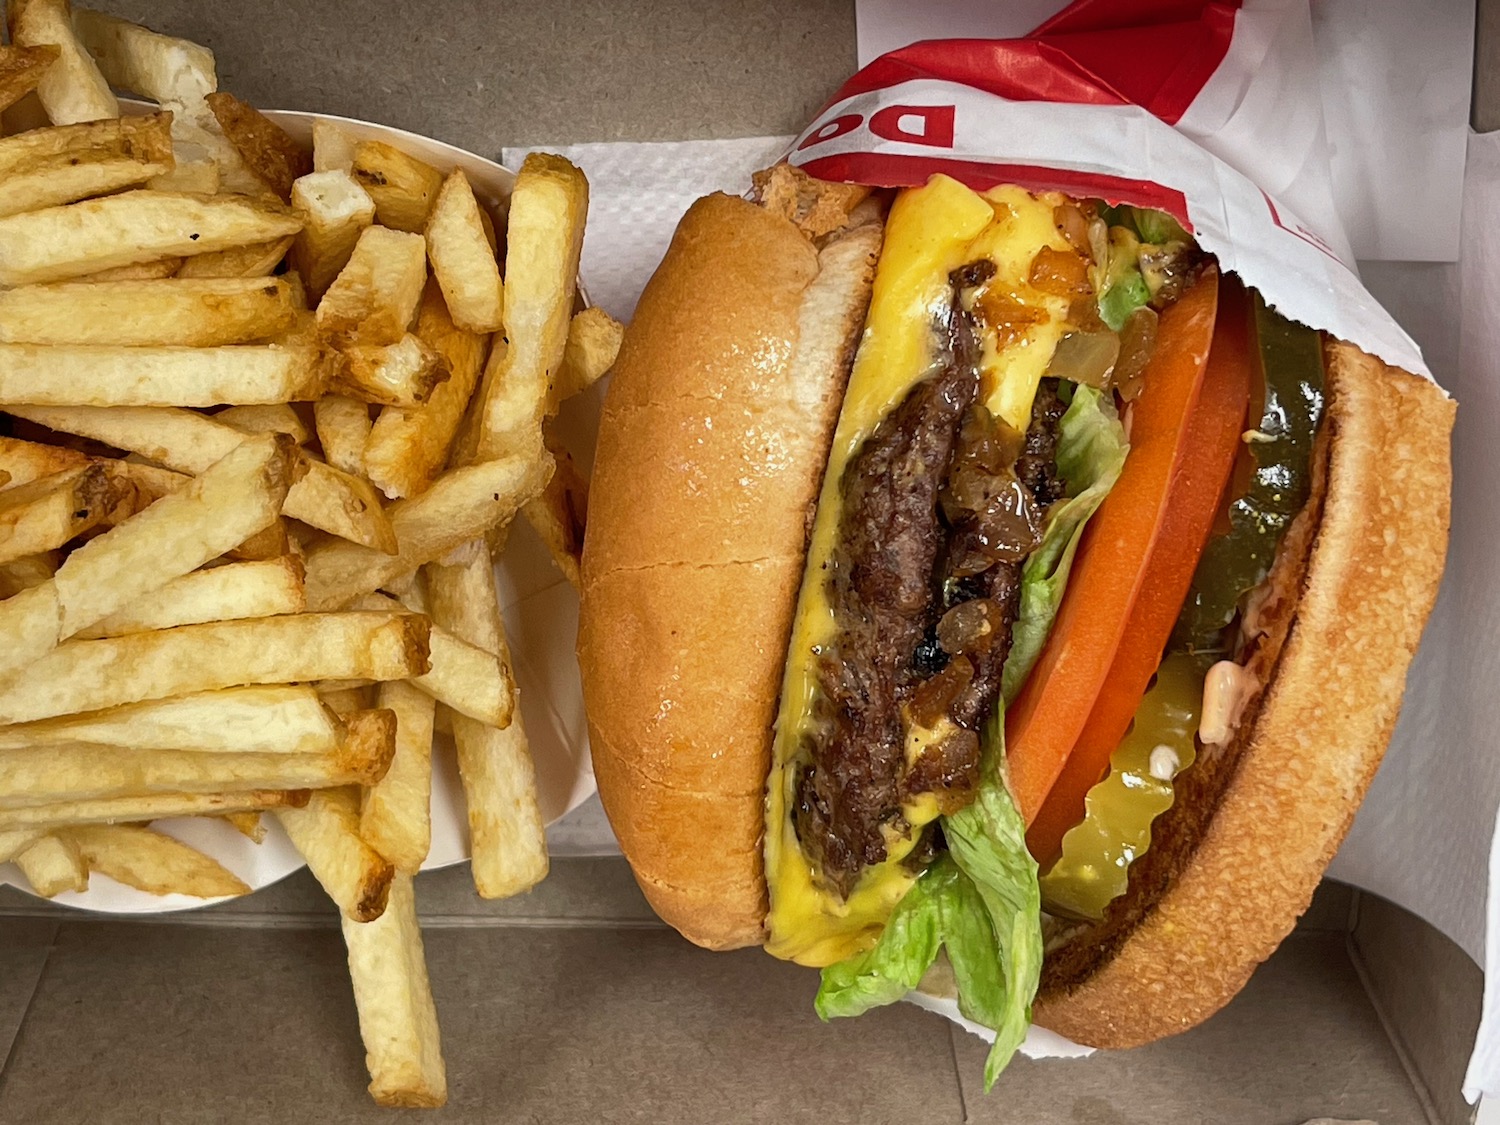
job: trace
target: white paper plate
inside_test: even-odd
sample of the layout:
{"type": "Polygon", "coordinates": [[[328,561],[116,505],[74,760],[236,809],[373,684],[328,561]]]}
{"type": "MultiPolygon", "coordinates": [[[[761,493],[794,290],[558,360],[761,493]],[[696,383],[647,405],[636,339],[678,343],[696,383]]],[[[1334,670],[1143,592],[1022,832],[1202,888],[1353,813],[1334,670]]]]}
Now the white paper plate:
{"type": "MultiPolygon", "coordinates": [[[[582,803],[596,790],[588,752],[581,691],[574,651],[578,617],[578,599],[524,519],[517,519],[496,575],[526,729],[536,767],[539,802],[544,821],[549,825],[582,803]]],[[[393,128],[343,118],[290,111],[270,111],[266,114],[299,140],[310,142],[312,123],[317,116],[335,122],[362,139],[382,139],[446,172],[462,167],[478,197],[503,215],[515,174],[497,164],[454,147],[393,128]]],[[[266,816],[267,841],[257,846],[222,820],[199,818],[160,821],[152,825],[218,859],[253,889],[264,888],[305,865],[272,816],[266,816]]],[[[451,740],[439,735],[434,744],[431,847],[424,869],[447,867],[467,860],[470,851],[464,799],[457,776],[451,740]]],[[[88,891],[59,893],[52,902],[96,911],[125,914],[158,913],[192,909],[218,902],[178,895],[154,896],[93,873],[88,891]]],[[[566,405],[558,421],[569,448],[588,452],[579,464],[587,471],[598,422],[600,393],[597,389],[566,405]]],[[[13,864],[0,864],[0,885],[12,885],[29,892],[29,884],[13,864]]],[[[124,103],[130,111],[147,111],[155,107],[124,103]]]]}

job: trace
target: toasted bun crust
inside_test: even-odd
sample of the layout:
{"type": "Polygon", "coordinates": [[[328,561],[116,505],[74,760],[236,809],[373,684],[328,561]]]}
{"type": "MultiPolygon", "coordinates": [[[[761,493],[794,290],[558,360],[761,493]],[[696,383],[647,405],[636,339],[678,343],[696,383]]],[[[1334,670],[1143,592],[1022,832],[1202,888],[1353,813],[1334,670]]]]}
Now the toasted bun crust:
{"type": "MultiPolygon", "coordinates": [[[[580,656],[600,797],[644,891],[662,917],[699,945],[722,949],[761,943],[767,902],[761,854],[764,785],[787,642],[804,560],[806,531],[868,295],[879,231],[865,227],[817,251],[790,221],[738,199],[718,195],[701,201],[686,216],[626,335],[604,410],[584,555],[580,656]]],[[[1269,635],[1251,666],[1266,685],[1232,746],[1209,752],[1179,781],[1181,799],[1161,821],[1154,846],[1131,870],[1131,889],[1101,926],[1079,928],[1050,947],[1035,1019],[1080,1042],[1111,1047],[1140,1044],[1192,1027],[1227,1002],[1294,925],[1353,818],[1395,725],[1407,668],[1436,593],[1447,541],[1453,405],[1434,384],[1383,365],[1346,344],[1330,348],[1329,403],[1315,500],[1288,537],[1272,580],[1283,595],[1268,609],[1269,635]]]]}
{"type": "Polygon", "coordinates": [[[868,299],[880,242],[879,225],[859,226],[817,249],[791,221],[741,199],[718,194],[699,201],[683,219],[664,262],[644,292],[614,369],[601,423],[583,562],[579,650],[596,777],[604,807],[646,895],[659,914],[693,941],[714,949],[760,944],[767,905],[762,867],[763,795],[782,671],[803,563],[807,527],[868,299]]]}

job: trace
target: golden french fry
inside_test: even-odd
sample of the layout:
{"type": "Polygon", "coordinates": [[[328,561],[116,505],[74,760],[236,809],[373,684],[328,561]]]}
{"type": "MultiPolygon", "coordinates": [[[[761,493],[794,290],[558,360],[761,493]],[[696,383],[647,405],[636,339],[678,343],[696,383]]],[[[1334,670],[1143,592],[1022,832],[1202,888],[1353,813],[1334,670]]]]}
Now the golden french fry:
{"type": "Polygon", "coordinates": [[[377,920],[364,923],[341,920],[370,1080],[369,1091],[379,1105],[401,1107],[442,1107],[448,1098],[437,1016],[430,988],[410,875],[397,873],[392,881],[386,910],[377,920]]]}
{"type": "Polygon", "coordinates": [[[316,610],[343,605],[409,572],[513,517],[520,506],[540,491],[550,471],[550,457],[539,462],[511,457],[449,471],[420,496],[396,502],[386,510],[398,542],[397,554],[387,555],[352,543],[333,541],[315,546],[307,555],[308,606],[316,610]]]}
{"type": "MultiPolygon", "coordinates": [[[[508,664],[497,655],[462,639],[448,630],[433,626],[429,636],[429,672],[410,680],[411,684],[454,710],[495,727],[502,728],[512,722],[514,685],[508,664]]],[[[363,611],[391,611],[400,609],[402,603],[379,594],[370,594],[356,600],[354,607],[363,611]]],[[[408,604],[414,612],[423,612],[421,604],[408,604]]]]}
{"type": "Polygon", "coordinates": [[[550,429],[544,428],[544,438],[556,464],[556,469],[541,495],[526,505],[523,511],[528,521],[547,547],[556,565],[575,588],[581,586],[580,567],[587,514],[588,484],[570,454],[551,438],[550,429]]]}
{"type": "Polygon", "coordinates": [[[316,345],[286,344],[216,347],[124,347],[104,345],[44,346],[25,344],[0,344],[0,403],[57,406],[165,406],[208,407],[224,404],[276,403],[317,398],[330,372],[329,353],[316,345]]]}
{"type": "Polygon", "coordinates": [[[542,445],[541,423],[545,414],[552,377],[563,359],[573,308],[577,271],[588,204],[588,184],[581,171],[561,157],[533,153],[527,157],[513,187],[507,228],[505,326],[508,348],[493,350],[484,378],[478,457],[487,460],[506,452],[537,453],[542,445]]]}
{"type": "Polygon", "coordinates": [[[306,444],[311,438],[311,433],[294,408],[287,404],[260,404],[229,407],[217,412],[213,416],[214,421],[234,428],[248,434],[275,432],[286,433],[300,446],[306,444]]]}
{"type": "Polygon", "coordinates": [[[314,791],[304,808],[277,810],[276,817],[316,878],[347,920],[368,924],[384,913],[394,870],[392,865],[359,836],[358,798],[354,790],[314,791]]]}
{"type": "Polygon", "coordinates": [[[133,485],[123,476],[110,473],[101,464],[90,464],[0,491],[0,563],[60,548],[84,532],[107,521],[111,513],[124,506],[134,511],[136,497],[133,485]]]}
{"type": "Polygon", "coordinates": [[[187,260],[180,257],[167,257],[148,262],[143,262],[87,274],[74,280],[81,283],[104,283],[122,281],[154,280],[173,277],[187,260]]]}
{"type": "Polygon", "coordinates": [[[365,710],[375,706],[375,685],[348,686],[344,687],[326,687],[319,684],[317,693],[324,706],[339,716],[344,716],[354,711],[365,710]]]}
{"type": "Polygon", "coordinates": [[[248,538],[236,547],[226,553],[226,558],[242,561],[266,561],[297,553],[285,520],[278,518],[272,524],[248,538]]]}
{"type": "MultiPolygon", "coordinates": [[[[0,688],[0,723],[18,723],[233,686],[338,679],[405,679],[427,672],[428,621],[419,615],[383,613],[312,614],[203,624],[113,638],[69,642],[26,666],[0,688]]],[[[41,587],[10,600],[16,601],[48,588],[41,587]]]]}
{"type": "Polygon", "coordinates": [[[52,44],[26,47],[0,45],[0,111],[5,110],[34,91],[50,67],[57,62],[61,54],[60,48],[52,44]]]}
{"type": "Polygon", "coordinates": [[[120,116],[118,103],[98,67],[78,39],[71,20],[71,6],[67,0],[9,0],[8,25],[12,44],[19,47],[55,46],[60,54],[43,74],[35,88],[50,121],[60,125],[120,116]]]}
{"type": "Polygon", "coordinates": [[[426,251],[423,236],[369,225],[361,231],[349,259],[321,297],[315,312],[318,329],[338,341],[377,345],[394,344],[403,339],[415,316],[426,280],[426,251]]]}
{"type": "Polygon", "coordinates": [[[124,825],[90,825],[64,829],[58,834],[77,845],[90,869],[127,885],[158,895],[177,893],[200,898],[214,898],[247,894],[251,888],[215,860],[170,837],[147,828],[124,825]]]}
{"type": "Polygon", "coordinates": [[[486,240],[481,209],[463,171],[459,168],[448,176],[437,196],[425,230],[428,258],[453,321],[458,327],[473,332],[488,333],[500,330],[503,324],[503,287],[492,243],[486,240]]]}
{"type": "Polygon", "coordinates": [[[221,819],[226,821],[244,836],[258,844],[263,843],[266,837],[267,831],[260,813],[256,812],[231,812],[223,815],[221,819]]]}
{"type": "Polygon", "coordinates": [[[408,333],[399,342],[388,345],[348,344],[342,348],[343,363],[339,368],[334,385],[348,397],[371,403],[407,407],[422,405],[428,401],[436,387],[448,378],[448,370],[440,353],[416,335],[408,333]]]}
{"type": "Polygon", "coordinates": [[[40,838],[41,833],[23,829],[0,830],[0,863],[10,862],[19,854],[40,838]]]}
{"type": "Polygon", "coordinates": [[[170,113],[103,121],[36,130],[0,140],[0,217],[61,205],[139,185],[170,172],[174,166],[170,128],[170,113]]]}
{"type": "Polygon", "coordinates": [[[174,163],[171,170],[150,179],[145,185],[152,190],[207,195],[218,194],[222,181],[220,166],[210,158],[179,159],[176,153],[183,148],[174,143],[174,163]]]}
{"type": "Polygon", "coordinates": [[[294,242],[293,261],[312,299],[318,300],[349,261],[362,231],[374,222],[376,204],[346,171],[320,171],[301,177],[291,187],[291,202],[304,217],[305,226],[294,242]]]}
{"type": "Polygon", "coordinates": [[[319,118],[313,123],[313,156],[315,172],[340,171],[346,173],[351,173],[358,139],[341,126],[327,119],[319,118]]]}
{"type": "Polygon", "coordinates": [[[190,257],[183,261],[176,272],[176,276],[189,279],[226,278],[259,278],[272,274],[293,246],[294,236],[285,236],[277,239],[190,257]]]}
{"type": "Polygon", "coordinates": [[[60,561],[59,552],[48,551],[39,554],[22,557],[0,565],[0,599],[9,598],[20,592],[34,588],[47,582],[55,573],[60,561]]]}
{"type": "Polygon", "coordinates": [[[314,403],[314,413],[318,439],[328,463],[344,472],[357,476],[364,476],[363,452],[372,427],[368,404],[344,395],[327,395],[314,403]]]}
{"type": "Polygon", "coordinates": [[[380,780],[362,792],[359,834],[401,872],[416,874],[428,854],[431,836],[430,801],[432,776],[431,759],[434,709],[434,698],[411,684],[397,681],[380,685],[377,704],[395,715],[395,753],[388,770],[380,780]]]}
{"type": "Polygon", "coordinates": [[[124,281],[109,283],[61,283],[23,287],[0,292],[0,343],[118,346],[180,346],[203,347],[248,343],[273,337],[294,327],[298,312],[291,283],[281,278],[243,279],[124,281]]]}
{"type": "Polygon", "coordinates": [[[376,204],[378,220],[382,226],[411,233],[422,232],[434,202],[443,184],[443,175],[429,165],[384,142],[364,141],[356,145],[350,174],[368,192],[376,204]]]}
{"type": "MultiPolygon", "coordinates": [[[[181,409],[16,406],[11,412],[52,429],[77,434],[134,452],[179,472],[200,473],[246,441],[246,433],[220,421],[221,415],[210,417],[181,409]]],[[[282,510],[287,516],[388,554],[396,548],[394,533],[370,483],[340,471],[304,453],[298,454],[306,473],[289,490],[282,510]]],[[[0,443],[0,467],[6,464],[4,443],[0,443]]]]}
{"type": "MultiPolygon", "coordinates": [[[[460,714],[450,714],[460,775],[467,802],[473,877],[478,894],[486,898],[506,897],[527,890],[546,876],[549,866],[543,820],[537,803],[535,774],[520,710],[517,706],[509,726],[502,731],[460,714]]],[[[430,611],[434,621],[509,665],[509,657],[489,553],[482,538],[463,545],[440,562],[425,566],[430,611]]]]}
{"type": "Polygon", "coordinates": [[[35,893],[49,899],[66,890],[81,892],[88,888],[88,867],[76,841],[67,835],[49,834],[40,837],[14,857],[14,861],[26,877],[35,893]]]}
{"type": "Polygon", "coordinates": [[[274,200],[228,195],[206,197],[134,189],[115,195],[0,218],[0,285],[12,286],[66,280],[90,273],[167,256],[191,256],[294,236],[302,227],[295,213],[274,200]]]}
{"type": "Polygon", "coordinates": [[[302,562],[293,555],[274,559],[233,563],[183,575],[130,603],[123,609],[76,633],[80,639],[109,637],[213,621],[245,619],[299,613],[305,609],[302,562]]]}
{"type": "Polygon", "coordinates": [[[59,744],[0,750],[0,807],[5,809],[161,793],[218,793],[254,789],[314,789],[345,785],[375,785],[387,774],[395,751],[396,719],[390,711],[372,710],[351,714],[345,721],[345,735],[329,753],[225,753],[133,748],[87,744],[59,744]]]}
{"type": "Polygon", "coordinates": [[[343,736],[341,725],[313,688],[305,685],[270,685],[215,690],[31,723],[0,727],[0,749],[85,743],[136,749],[160,749],[217,753],[282,754],[333,754],[343,736]]]}
{"type": "Polygon", "coordinates": [[[562,360],[553,376],[548,413],[554,413],[560,403],[584,391],[605,374],[614,364],[623,336],[624,326],[599,308],[591,307],[576,313],[571,320],[562,360]]]}
{"type": "Polygon", "coordinates": [[[479,377],[488,346],[486,336],[458,328],[451,319],[437,283],[429,282],[418,314],[416,334],[440,355],[449,369],[449,378],[436,386],[425,404],[415,407],[385,407],[373,425],[364,446],[364,466],[372,482],[391,498],[413,497],[425,490],[443,469],[479,377]]]}
{"type": "Polygon", "coordinates": [[[122,824],[186,816],[213,815],[237,811],[254,811],[301,806],[307,803],[309,791],[266,790],[249,792],[216,794],[173,794],[142,796],[0,810],[0,834],[16,831],[38,833],[81,824],[122,824]]]}
{"type": "Polygon", "coordinates": [[[284,130],[251,106],[228,93],[216,92],[206,96],[205,101],[226,137],[238,152],[250,170],[284,200],[289,200],[294,180],[312,171],[312,156],[284,130]]]}
{"type": "Polygon", "coordinates": [[[101,12],[80,8],[73,12],[73,24],[78,36],[111,85],[169,106],[194,107],[217,89],[215,59],[210,49],[184,39],[168,36],[101,12]]]}

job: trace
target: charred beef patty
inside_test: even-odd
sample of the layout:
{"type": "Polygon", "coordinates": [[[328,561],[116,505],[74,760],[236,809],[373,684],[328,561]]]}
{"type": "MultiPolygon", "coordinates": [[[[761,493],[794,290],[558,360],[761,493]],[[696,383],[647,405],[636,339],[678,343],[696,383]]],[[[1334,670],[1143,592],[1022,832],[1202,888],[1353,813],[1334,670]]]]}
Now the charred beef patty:
{"type": "Polygon", "coordinates": [[[954,309],[940,329],[944,347],[935,373],[917,385],[864,443],[845,471],[839,539],[827,581],[838,632],[832,650],[820,654],[818,724],[798,786],[795,816],[800,842],[829,885],[847,898],[863,869],[887,858],[887,832],[908,833],[901,806],[921,793],[933,793],[944,813],[966,805],[979,781],[980,729],[996,703],[1019,601],[1021,564],[1039,540],[1044,508],[1063,494],[1055,467],[1058,422],[1063,412],[1055,381],[1046,380],[1036,398],[1028,433],[1017,434],[978,405],[980,347],[974,324],[957,294],[988,279],[984,262],[954,272],[954,309]],[[908,762],[908,730],[932,732],[913,761],[908,762]]]}

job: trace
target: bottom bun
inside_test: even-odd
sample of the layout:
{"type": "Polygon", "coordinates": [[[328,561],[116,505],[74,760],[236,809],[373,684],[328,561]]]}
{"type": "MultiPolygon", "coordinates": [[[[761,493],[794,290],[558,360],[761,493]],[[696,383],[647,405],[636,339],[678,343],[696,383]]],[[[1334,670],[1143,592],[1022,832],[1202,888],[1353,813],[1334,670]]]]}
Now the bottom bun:
{"type": "Polygon", "coordinates": [[[1382,364],[1349,345],[1335,344],[1329,354],[1326,493],[1300,587],[1285,625],[1285,643],[1254,718],[1220,769],[1182,775],[1179,803],[1157,824],[1151,849],[1132,867],[1130,889],[1102,924],[1077,930],[1049,949],[1033,1020],[1083,1045],[1116,1048],[1143,1044],[1196,1026],[1230,1000],[1293,928],[1344,836],[1381,760],[1399,713],[1406,673],[1435,597],[1444,562],[1449,522],[1451,475],[1448,446],[1456,406],[1435,384],[1382,364]]]}

